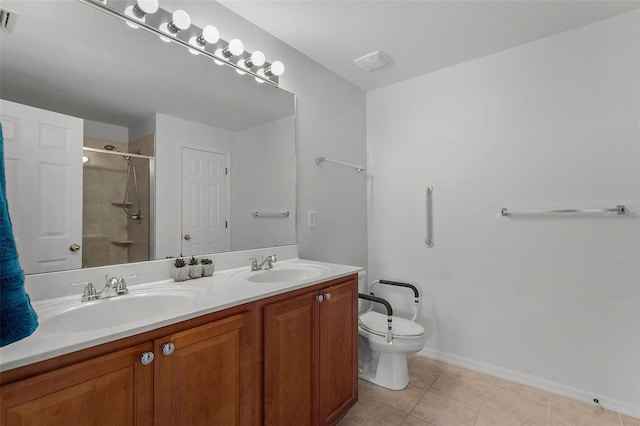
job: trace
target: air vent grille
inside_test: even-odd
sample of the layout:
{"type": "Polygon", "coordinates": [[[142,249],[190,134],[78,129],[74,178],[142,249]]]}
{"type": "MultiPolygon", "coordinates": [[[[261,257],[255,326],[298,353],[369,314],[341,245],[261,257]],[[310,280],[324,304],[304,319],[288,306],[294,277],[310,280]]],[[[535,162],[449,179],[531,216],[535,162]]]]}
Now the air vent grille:
{"type": "Polygon", "coordinates": [[[17,15],[15,12],[5,9],[0,9],[0,31],[12,32],[16,21],[17,15]]]}

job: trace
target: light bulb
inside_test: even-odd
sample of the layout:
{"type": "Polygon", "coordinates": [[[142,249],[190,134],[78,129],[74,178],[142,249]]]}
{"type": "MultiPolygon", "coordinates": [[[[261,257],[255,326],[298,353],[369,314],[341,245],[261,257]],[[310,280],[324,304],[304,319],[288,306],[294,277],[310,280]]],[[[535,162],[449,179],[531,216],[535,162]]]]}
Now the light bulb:
{"type": "Polygon", "coordinates": [[[208,25],[204,27],[201,35],[196,38],[197,43],[204,48],[208,44],[213,44],[219,42],[220,36],[218,29],[212,25],[208,25]]]}
{"type": "Polygon", "coordinates": [[[260,51],[256,51],[252,53],[250,57],[242,61],[247,68],[252,68],[253,66],[260,67],[266,62],[265,54],[260,51]]]}
{"type": "Polygon", "coordinates": [[[242,42],[238,39],[232,39],[226,48],[222,50],[222,54],[227,58],[231,57],[232,56],[237,56],[241,55],[244,51],[244,46],[242,42]]]}
{"type": "MultiPolygon", "coordinates": [[[[209,25],[204,28],[202,33],[198,36],[194,36],[189,39],[189,43],[195,47],[199,49],[204,49],[207,44],[214,44],[218,42],[219,38],[219,33],[216,27],[211,25],[209,25]]],[[[197,55],[200,53],[197,50],[189,48],[190,53],[197,55]]]]}
{"type": "Polygon", "coordinates": [[[272,75],[279,76],[283,74],[285,69],[285,68],[282,62],[278,61],[274,61],[270,66],[270,67],[265,70],[265,74],[268,76],[272,75]]]}
{"type": "Polygon", "coordinates": [[[143,19],[145,15],[155,13],[159,8],[158,0],[137,0],[135,5],[132,7],[132,11],[135,16],[139,19],[143,19]]]}
{"type": "Polygon", "coordinates": [[[180,9],[173,12],[172,17],[172,21],[166,24],[166,28],[170,34],[175,35],[180,31],[188,29],[191,25],[191,19],[189,15],[186,11],[180,9]]]}

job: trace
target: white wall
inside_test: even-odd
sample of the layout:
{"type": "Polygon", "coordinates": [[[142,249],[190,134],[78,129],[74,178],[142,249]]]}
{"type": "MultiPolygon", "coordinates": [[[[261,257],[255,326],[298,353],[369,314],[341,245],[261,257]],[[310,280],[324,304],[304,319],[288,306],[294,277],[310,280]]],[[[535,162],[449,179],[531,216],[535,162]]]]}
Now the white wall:
{"type": "Polygon", "coordinates": [[[236,154],[232,159],[231,176],[232,193],[231,198],[231,250],[239,250],[280,245],[295,244],[296,240],[295,214],[296,210],[296,173],[294,167],[282,167],[282,165],[295,164],[295,115],[234,133],[236,154]],[[267,213],[290,212],[291,217],[252,217],[253,210],[267,213]]]}
{"type": "Polygon", "coordinates": [[[640,417],[640,241],[639,234],[640,12],[636,11],[367,93],[367,117],[369,181],[369,277],[414,281],[422,290],[423,304],[420,320],[427,332],[426,354],[581,399],[599,398],[603,406],[640,417]],[[500,217],[500,209],[612,207],[624,203],[633,210],[635,217],[500,217]],[[429,184],[434,186],[434,248],[423,245],[423,188],[429,184]]]}
{"type": "Polygon", "coordinates": [[[129,129],[125,127],[115,125],[106,123],[88,120],[84,120],[84,135],[98,139],[106,140],[125,143],[129,143],[129,129]]]}
{"type": "Polygon", "coordinates": [[[287,69],[280,81],[280,87],[297,95],[296,133],[297,183],[297,239],[301,258],[365,266],[367,259],[366,202],[366,177],[351,170],[324,164],[316,166],[315,157],[324,156],[356,164],[364,163],[366,158],[365,93],[304,55],[220,5],[216,4],[219,8],[215,17],[211,17],[225,38],[239,37],[244,43],[246,49],[250,51],[258,49],[264,52],[269,60],[276,59],[283,61],[287,69]],[[306,216],[309,210],[317,211],[319,225],[315,228],[308,228],[306,216]]]}
{"type": "Polygon", "coordinates": [[[220,152],[228,151],[233,159],[234,133],[226,130],[162,114],[156,114],[156,222],[155,259],[162,259],[168,256],[175,257],[180,255],[181,247],[181,169],[182,147],[198,148],[220,152]]]}

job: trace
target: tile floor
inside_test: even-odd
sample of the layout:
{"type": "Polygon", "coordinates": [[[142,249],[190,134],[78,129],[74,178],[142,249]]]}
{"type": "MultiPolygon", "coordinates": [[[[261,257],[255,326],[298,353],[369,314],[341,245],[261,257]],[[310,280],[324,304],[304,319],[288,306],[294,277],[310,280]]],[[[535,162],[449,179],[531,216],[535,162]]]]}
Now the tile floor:
{"type": "Polygon", "coordinates": [[[359,385],[359,401],[341,421],[338,426],[523,426],[640,426],[640,420],[535,389],[496,378],[417,355],[409,357],[410,385],[402,391],[391,391],[360,380],[359,385]]]}

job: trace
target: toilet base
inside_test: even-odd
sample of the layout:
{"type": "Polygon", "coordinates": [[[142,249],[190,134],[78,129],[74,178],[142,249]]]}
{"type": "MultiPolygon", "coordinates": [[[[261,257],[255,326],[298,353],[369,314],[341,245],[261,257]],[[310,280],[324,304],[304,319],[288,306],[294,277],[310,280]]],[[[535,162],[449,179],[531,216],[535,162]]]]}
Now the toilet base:
{"type": "Polygon", "coordinates": [[[382,352],[378,352],[371,355],[369,362],[361,363],[358,376],[363,380],[388,389],[395,390],[401,390],[407,387],[409,383],[409,368],[407,362],[407,352],[396,353],[382,352]]]}

